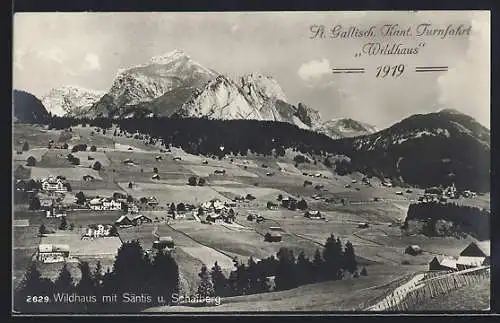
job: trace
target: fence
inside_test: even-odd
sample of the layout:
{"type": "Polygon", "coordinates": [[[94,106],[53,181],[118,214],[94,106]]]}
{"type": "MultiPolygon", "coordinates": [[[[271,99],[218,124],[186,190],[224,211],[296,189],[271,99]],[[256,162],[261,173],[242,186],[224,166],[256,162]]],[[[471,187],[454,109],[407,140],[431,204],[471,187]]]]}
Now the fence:
{"type": "Polygon", "coordinates": [[[369,311],[396,311],[401,312],[412,311],[419,304],[429,299],[444,295],[452,291],[481,281],[490,277],[490,266],[486,266],[456,271],[434,276],[435,273],[418,274],[411,280],[397,288],[376,304],[368,308],[369,311]]]}

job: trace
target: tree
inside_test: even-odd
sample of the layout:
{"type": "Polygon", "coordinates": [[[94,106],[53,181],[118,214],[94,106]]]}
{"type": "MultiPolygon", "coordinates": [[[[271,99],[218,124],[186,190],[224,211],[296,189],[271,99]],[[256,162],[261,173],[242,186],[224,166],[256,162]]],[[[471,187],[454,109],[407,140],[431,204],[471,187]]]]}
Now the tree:
{"type": "Polygon", "coordinates": [[[295,259],[293,253],[293,251],[288,249],[289,248],[281,247],[277,254],[278,260],[278,266],[275,277],[276,290],[284,290],[293,288],[297,286],[297,277],[295,271],[295,259]]]}
{"type": "Polygon", "coordinates": [[[360,273],[361,276],[367,276],[368,273],[367,272],[366,267],[363,267],[360,273]]]}
{"type": "Polygon", "coordinates": [[[68,149],[68,147],[69,147],[67,143],[64,143],[62,146],[63,149],[68,149]]]}
{"type": "Polygon", "coordinates": [[[81,205],[85,204],[86,200],[86,197],[82,191],[79,192],[75,195],[76,199],[76,204],[81,205]]]}
{"type": "Polygon", "coordinates": [[[198,186],[204,186],[206,184],[206,180],[203,178],[199,178],[198,182],[198,186]]]}
{"type": "Polygon", "coordinates": [[[42,236],[47,233],[47,232],[46,228],[44,224],[41,224],[39,228],[39,236],[42,236]]]}
{"type": "Polygon", "coordinates": [[[100,171],[102,167],[101,163],[98,161],[96,161],[93,166],[92,168],[97,171],[100,171]]]}
{"type": "Polygon", "coordinates": [[[177,212],[185,212],[186,210],[185,204],[181,202],[181,204],[180,202],[177,206],[177,212]]]}
{"type": "Polygon", "coordinates": [[[27,166],[28,166],[32,167],[36,165],[36,160],[33,156],[29,156],[27,159],[26,167],[27,166]]]}
{"type": "Polygon", "coordinates": [[[355,272],[357,268],[357,262],[355,254],[353,244],[348,241],[347,240],[345,247],[345,249],[343,255],[343,268],[351,273],[355,272]]]}
{"type": "Polygon", "coordinates": [[[324,279],[324,261],[321,255],[320,249],[316,249],[313,259],[312,264],[312,273],[313,281],[318,282],[323,281],[324,279]]]}
{"type": "Polygon", "coordinates": [[[61,220],[59,227],[59,230],[66,230],[68,226],[67,222],[66,217],[62,217],[61,220]]]}
{"type": "Polygon", "coordinates": [[[312,282],[314,279],[312,271],[312,265],[308,258],[305,255],[304,251],[301,251],[298,256],[297,259],[297,266],[296,264],[298,282],[301,284],[306,284],[312,282]]]}
{"type": "Polygon", "coordinates": [[[129,203],[133,203],[134,201],[133,196],[131,195],[127,195],[127,202],[129,203]]]}
{"type": "Polygon", "coordinates": [[[71,159],[71,163],[74,165],[79,165],[80,163],[80,159],[76,157],[75,157],[71,159]]]}
{"type": "Polygon", "coordinates": [[[92,278],[94,286],[94,290],[98,290],[97,291],[101,288],[103,277],[102,266],[100,262],[100,260],[98,260],[96,264],[92,278]]]}
{"type": "Polygon", "coordinates": [[[301,199],[297,204],[297,208],[301,210],[306,210],[308,206],[306,201],[303,199],[301,199]]]}
{"type": "Polygon", "coordinates": [[[84,261],[80,261],[78,265],[79,268],[81,272],[81,276],[80,280],[76,286],[76,290],[79,295],[86,295],[90,296],[95,294],[95,289],[93,279],[90,268],[88,262],[84,261]]]}
{"type": "Polygon", "coordinates": [[[141,204],[146,204],[148,201],[149,200],[145,197],[141,197],[140,200],[139,200],[141,204]]]}
{"type": "Polygon", "coordinates": [[[283,197],[282,194],[279,194],[277,198],[277,201],[282,201],[283,197]]]}
{"type": "Polygon", "coordinates": [[[163,296],[164,301],[167,302],[171,300],[171,296],[179,291],[179,286],[180,282],[178,265],[169,252],[159,251],[155,256],[153,260],[152,269],[151,276],[152,274],[152,281],[154,281],[153,290],[155,294],[159,296],[163,296]]]}
{"type": "Polygon", "coordinates": [[[66,263],[65,262],[54,285],[56,292],[63,293],[67,293],[71,292],[74,288],[72,275],[71,274],[68,268],[66,263]]]}
{"type": "Polygon", "coordinates": [[[200,277],[201,281],[198,287],[197,294],[202,298],[209,297],[213,297],[215,294],[215,292],[213,284],[211,280],[210,275],[205,265],[202,265],[200,273],[197,275],[200,277]]]}
{"type": "Polygon", "coordinates": [[[190,176],[192,177],[189,177],[188,181],[188,185],[192,186],[196,186],[197,184],[197,178],[194,176],[190,176]]]}
{"type": "Polygon", "coordinates": [[[109,234],[111,236],[118,236],[119,232],[118,234],[118,230],[116,226],[114,225],[112,225],[110,229],[109,234]]]}
{"type": "Polygon", "coordinates": [[[155,167],[154,166],[153,171],[155,174],[158,174],[158,169],[159,168],[155,167]]]}
{"type": "Polygon", "coordinates": [[[29,209],[32,210],[39,210],[41,208],[41,204],[39,198],[36,196],[35,196],[30,200],[29,209]]]}
{"type": "Polygon", "coordinates": [[[22,147],[23,152],[24,151],[28,151],[29,149],[29,145],[27,141],[25,141],[22,147]]]}
{"type": "Polygon", "coordinates": [[[214,265],[212,268],[210,273],[212,280],[212,281],[214,288],[214,292],[215,296],[217,296],[224,297],[229,296],[229,292],[228,279],[226,278],[217,262],[216,261],[214,265]]]}
{"type": "Polygon", "coordinates": [[[176,210],[176,207],[174,203],[171,203],[169,209],[169,214],[175,214],[176,210]]]}
{"type": "Polygon", "coordinates": [[[69,225],[69,229],[71,232],[74,228],[74,225],[75,224],[71,223],[69,225]]]}
{"type": "Polygon", "coordinates": [[[131,189],[133,188],[133,183],[131,182],[128,183],[128,188],[131,189]]]}
{"type": "Polygon", "coordinates": [[[342,247],[341,243],[339,239],[335,240],[334,234],[332,234],[328,237],[324,247],[323,253],[323,257],[325,261],[325,272],[328,273],[330,279],[335,280],[339,278],[342,266],[342,247]]]}
{"type": "Polygon", "coordinates": [[[25,273],[24,277],[15,291],[14,300],[14,308],[22,313],[33,312],[42,312],[47,310],[47,304],[43,303],[27,303],[26,300],[28,296],[36,295],[43,296],[47,295],[52,297],[54,283],[48,279],[42,278],[35,262],[31,262],[25,273]]]}
{"type": "Polygon", "coordinates": [[[90,149],[91,152],[96,152],[97,151],[97,147],[94,145],[92,145],[90,149]]]}

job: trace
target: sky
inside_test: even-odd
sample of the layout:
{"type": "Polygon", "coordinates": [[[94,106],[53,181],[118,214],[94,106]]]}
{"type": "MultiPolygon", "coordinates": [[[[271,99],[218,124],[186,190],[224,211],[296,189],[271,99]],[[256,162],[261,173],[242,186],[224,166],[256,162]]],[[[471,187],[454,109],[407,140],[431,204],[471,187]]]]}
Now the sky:
{"type": "Polygon", "coordinates": [[[391,125],[412,114],[433,112],[445,108],[452,108],[472,116],[483,125],[490,128],[490,15],[488,11],[464,11],[360,12],[291,12],[145,13],[16,13],[14,17],[13,40],[13,88],[27,91],[41,98],[53,88],[70,85],[96,90],[107,91],[111,86],[118,69],[146,63],[149,59],[180,48],[204,66],[231,77],[236,77],[249,73],[259,73],[276,78],[291,104],[303,103],[319,111],[323,119],[350,118],[371,124],[381,129],[391,125]],[[327,33],[336,26],[346,32],[351,26],[365,31],[374,25],[375,36],[360,38],[312,38],[311,26],[324,26],[327,33]],[[385,44],[401,43],[402,47],[419,49],[416,55],[368,55],[361,50],[370,42],[385,44]],[[442,38],[437,36],[417,37],[417,25],[431,24],[430,28],[470,27],[470,33],[442,38]],[[391,66],[404,64],[404,72],[397,77],[376,78],[377,67],[387,65],[391,66]],[[397,24],[400,30],[411,28],[411,36],[381,36],[381,27],[386,24],[397,24]],[[414,73],[415,66],[448,66],[448,72],[414,73]],[[365,68],[365,74],[333,74],[331,68],[365,68]]]}

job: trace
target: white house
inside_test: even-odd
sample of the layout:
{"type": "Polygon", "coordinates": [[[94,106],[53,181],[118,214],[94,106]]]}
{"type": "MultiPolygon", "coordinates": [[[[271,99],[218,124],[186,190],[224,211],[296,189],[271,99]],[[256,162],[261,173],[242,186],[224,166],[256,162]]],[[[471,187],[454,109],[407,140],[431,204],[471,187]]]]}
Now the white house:
{"type": "Polygon", "coordinates": [[[111,225],[107,225],[99,224],[97,225],[90,225],[87,229],[86,234],[85,232],[84,237],[105,237],[110,235],[111,227],[111,225]]]}
{"type": "Polygon", "coordinates": [[[51,177],[47,177],[49,178],[43,178],[42,181],[42,190],[46,191],[57,192],[66,192],[67,190],[62,180],[51,177]]]}
{"type": "Polygon", "coordinates": [[[69,256],[69,245],[60,245],[44,244],[40,244],[38,250],[38,260],[44,263],[49,263],[64,262],[69,256]]]}
{"type": "Polygon", "coordinates": [[[89,205],[90,209],[95,210],[121,210],[122,208],[122,202],[119,202],[111,199],[107,199],[93,198],[89,203],[89,205]]]}

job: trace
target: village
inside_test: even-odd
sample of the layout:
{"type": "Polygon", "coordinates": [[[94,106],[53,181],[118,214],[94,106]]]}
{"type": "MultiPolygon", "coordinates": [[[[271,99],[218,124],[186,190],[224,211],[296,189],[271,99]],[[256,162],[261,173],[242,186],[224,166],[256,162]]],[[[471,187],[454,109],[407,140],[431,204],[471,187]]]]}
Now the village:
{"type": "MultiPolygon", "coordinates": [[[[75,165],[61,154],[62,147],[51,147],[43,152],[42,164],[34,166],[17,163],[17,173],[31,170],[31,175],[16,179],[14,186],[15,194],[29,205],[24,217],[15,216],[15,232],[37,232],[30,240],[29,248],[22,235],[17,238],[24,253],[19,252],[23,264],[32,260],[39,263],[42,274],[55,279],[58,273],[54,265],[73,264],[74,274],[78,275],[77,262],[83,260],[99,261],[110,269],[118,250],[125,241],[139,240],[146,253],[152,255],[161,249],[171,252],[181,268],[181,280],[184,290],[195,291],[200,265],[212,266],[216,262],[226,271],[233,269],[235,258],[245,261],[250,256],[259,261],[277,253],[282,246],[289,248],[298,254],[302,249],[310,259],[332,231],[344,241],[353,242],[361,269],[367,267],[375,284],[385,284],[394,274],[405,275],[411,271],[448,272],[489,265],[488,241],[477,241],[473,239],[429,238],[413,234],[404,234],[402,227],[409,204],[446,203],[451,201],[455,203],[486,206],[484,197],[467,190],[458,191],[454,185],[421,189],[413,187],[397,187],[388,179],[371,178],[362,174],[338,175],[321,165],[297,165],[288,157],[277,161],[228,156],[221,159],[190,155],[175,147],[162,147],[160,141],[153,145],[147,145],[151,138],[128,134],[124,138],[111,135],[113,130],[107,130],[106,136],[94,129],[75,127],[72,132],[82,138],[98,138],[103,142],[72,153],[84,165],[75,165]],[[62,167],[45,167],[43,157],[55,164],[71,163],[62,167]],[[96,162],[101,164],[99,170],[93,169],[96,162]]],[[[24,160],[42,148],[15,155],[24,160]]],[[[72,151],[81,146],[74,144],[65,147],[72,151]]],[[[16,276],[20,276],[25,267],[20,267],[16,276]]]]}

